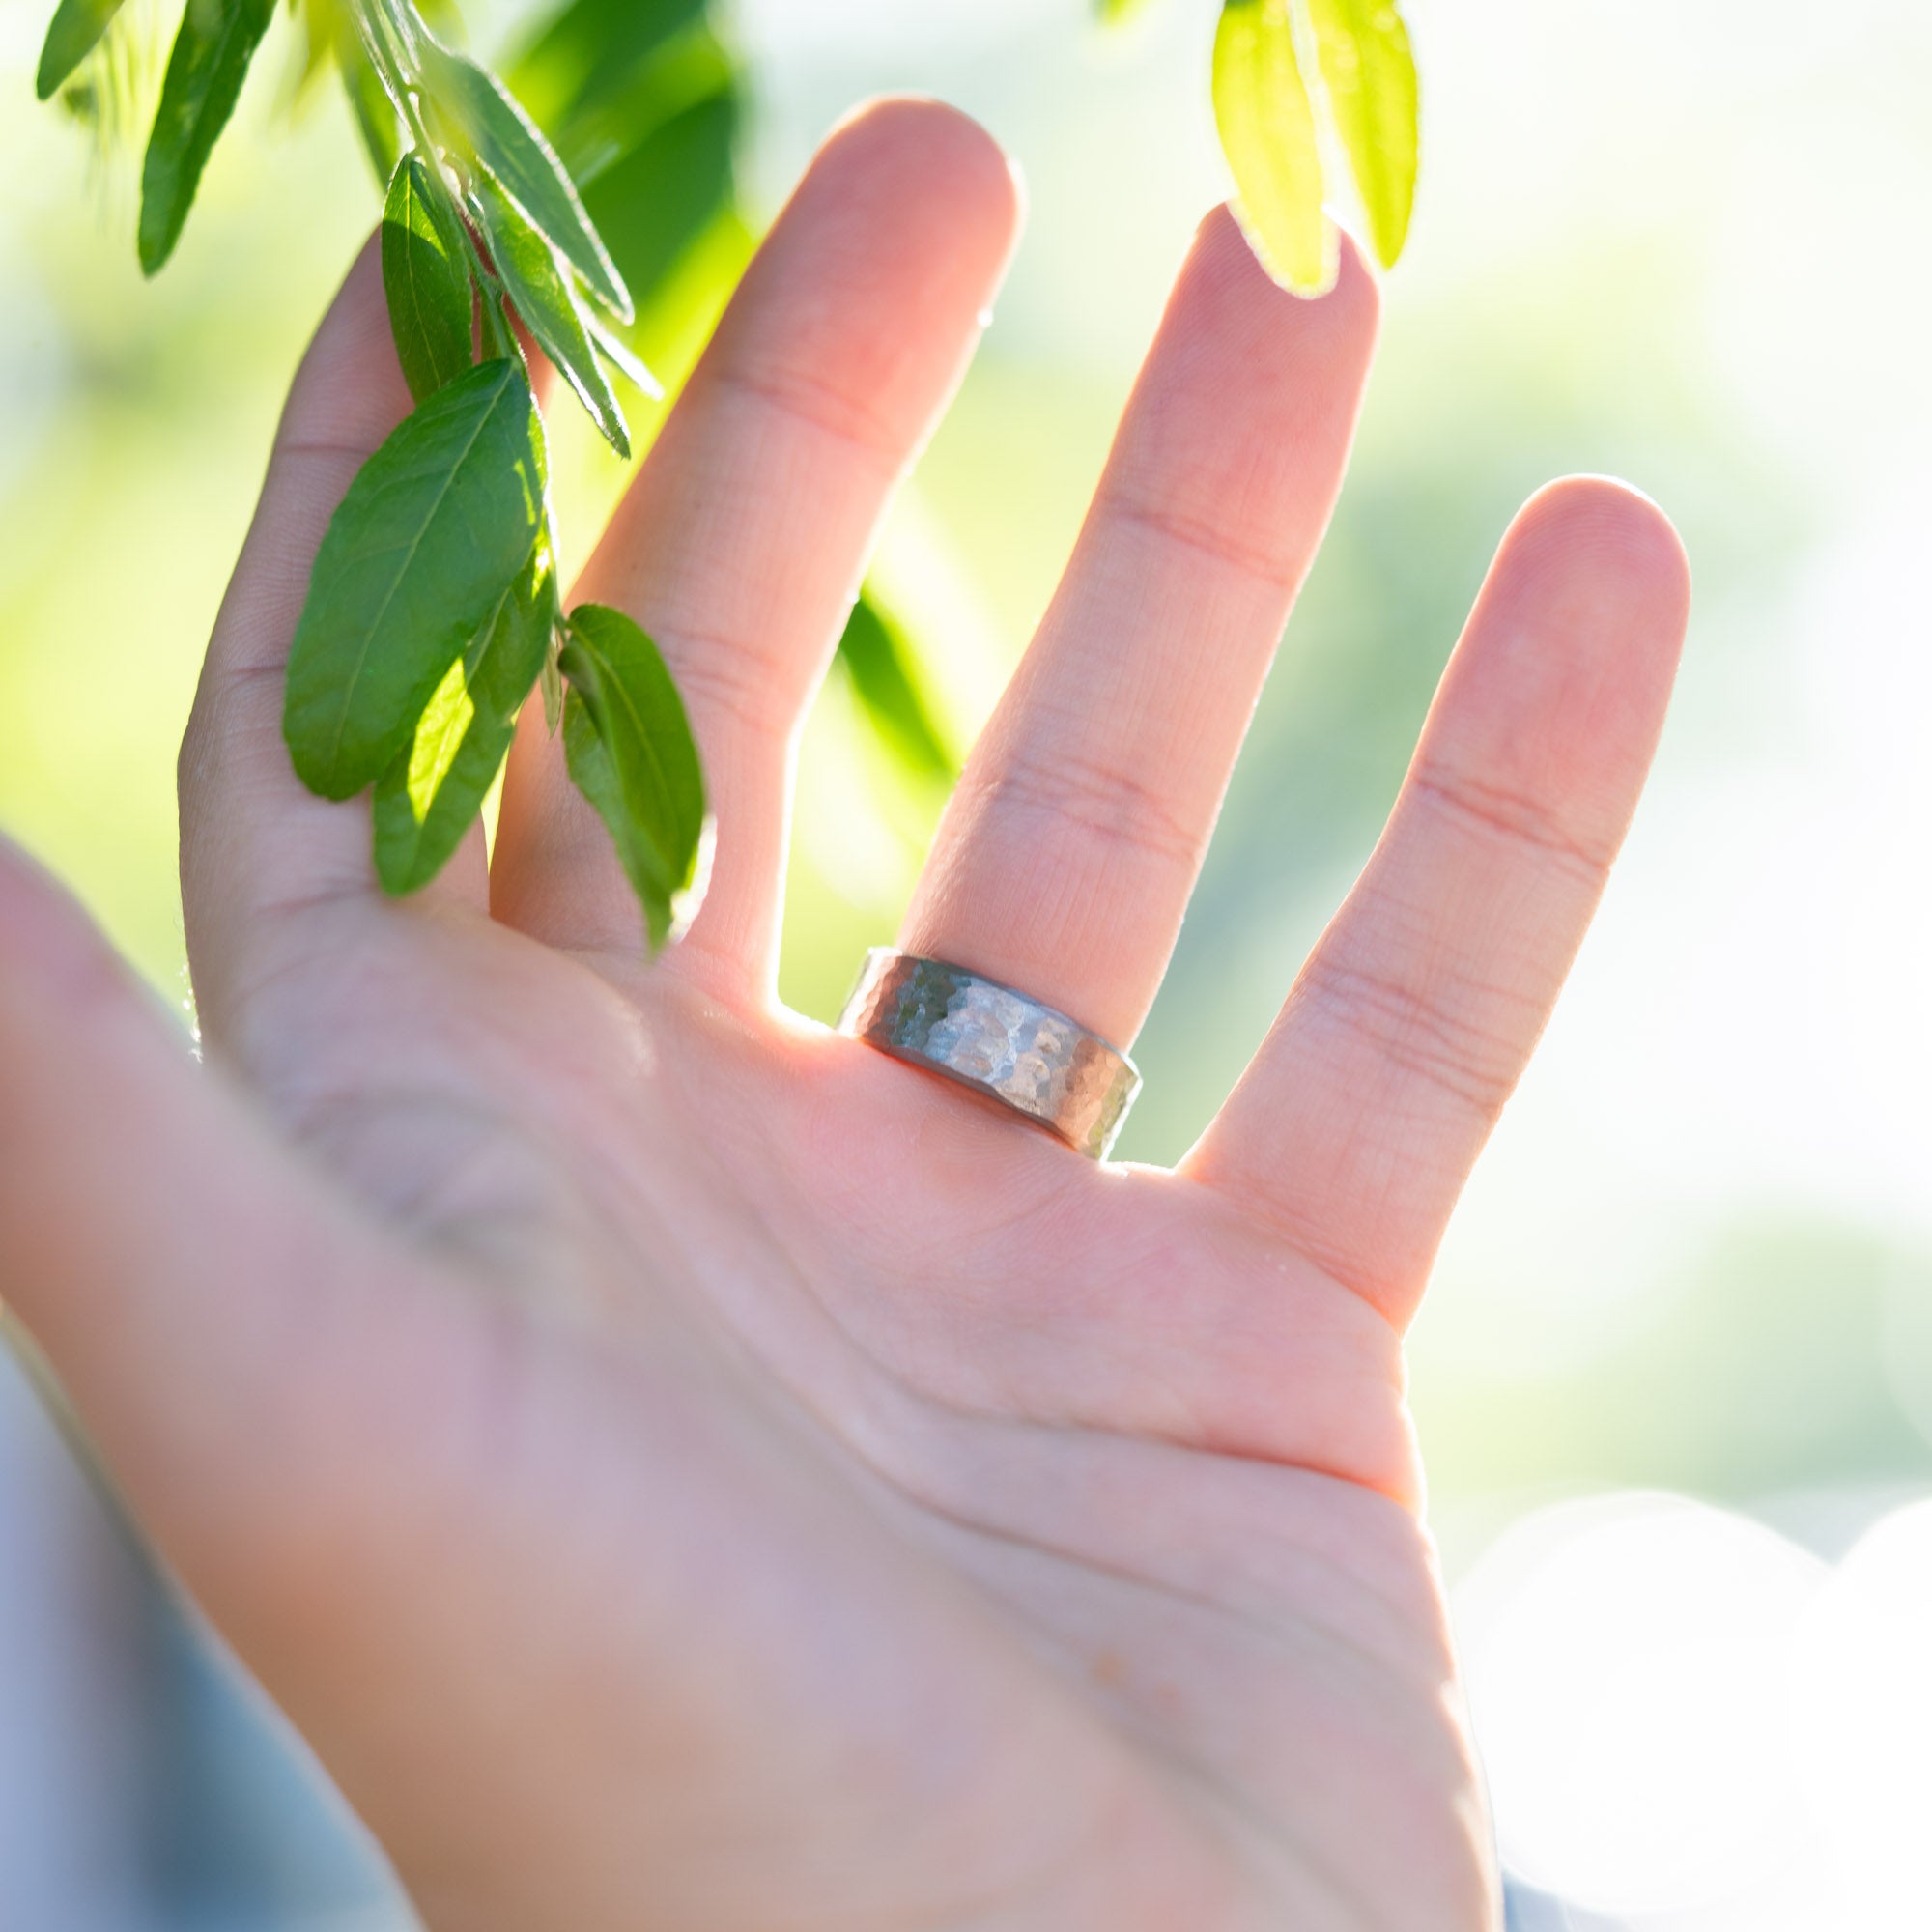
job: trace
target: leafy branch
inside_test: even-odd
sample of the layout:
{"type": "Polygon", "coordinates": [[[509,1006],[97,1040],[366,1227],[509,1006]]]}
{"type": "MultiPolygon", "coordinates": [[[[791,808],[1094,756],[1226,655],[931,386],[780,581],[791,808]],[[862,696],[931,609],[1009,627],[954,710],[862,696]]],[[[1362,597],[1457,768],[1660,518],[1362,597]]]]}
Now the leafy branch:
{"type": "MultiPolygon", "coordinates": [[[[305,785],[330,799],[373,792],[374,864],[387,891],[408,894],[431,880],[459,845],[499,773],[523,708],[538,689],[572,779],[602,816],[639,901],[653,948],[674,935],[700,895],[709,833],[701,764],[675,684],[650,638],[619,611],[560,604],[545,438],[522,342],[534,341],[620,457],[632,449],[618,384],[660,393],[636,351],[637,289],[656,295],[708,225],[730,216],[740,75],[709,23],[709,0],[569,0],[499,78],[457,47],[453,0],[301,0],[311,65],[333,58],[384,190],[380,257],[393,335],[415,407],[354,480],[322,543],[290,654],[284,722],[292,761],[305,785]]],[[[1324,205],[1334,152],[1353,178],[1376,254],[1392,266],[1406,237],[1417,169],[1417,88],[1407,37],[1394,0],[1222,0],[1211,75],[1215,114],[1250,239],[1272,273],[1297,293],[1316,294],[1332,282],[1339,249],[1324,205]]],[[[151,276],[176,248],[206,167],[273,15],[275,0],[185,0],[143,159],[137,255],[151,276]]],[[[951,763],[901,629],[868,591],[852,611],[839,649],[856,696],[909,773],[943,777],[951,763]]],[[[121,0],[59,0],[37,71],[37,93],[84,108],[104,94],[121,0]]],[[[1125,22],[1150,0],[1094,0],[1107,23],[1125,22]]]]}
{"type": "MultiPolygon", "coordinates": [[[[374,859],[383,886],[400,895],[429,882],[453,854],[497,777],[525,702],[542,681],[565,733],[567,767],[605,820],[637,891],[654,947],[668,938],[693,908],[706,830],[702,773],[681,699],[655,645],[629,617],[595,606],[564,614],[557,590],[544,429],[514,321],[542,351],[622,458],[631,439],[610,370],[650,394],[657,386],[618,333],[634,317],[633,298],[566,169],[527,113],[493,73],[439,39],[412,0],[351,0],[346,18],[326,22],[373,153],[390,165],[380,238],[383,280],[399,359],[417,406],[358,471],[323,538],[290,652],[283,726],[297,775],[318,795],[344,800],[373,789],[374,859]]],[[[152,275],[176,246],[208,159],[272,15],[274,0],[186,0],[143,165],[138,254],[152,275]]],[[[61,0],[37,76],[43,98],[59,88],[111,22],[111,0],[61,0]]]]}

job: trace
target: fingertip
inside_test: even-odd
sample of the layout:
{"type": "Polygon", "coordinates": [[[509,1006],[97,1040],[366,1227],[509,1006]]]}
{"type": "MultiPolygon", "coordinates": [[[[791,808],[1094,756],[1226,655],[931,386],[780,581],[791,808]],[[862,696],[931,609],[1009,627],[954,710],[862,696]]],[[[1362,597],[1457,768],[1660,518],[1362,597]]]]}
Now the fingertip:
{"type": "Polygon", "coordinates": [[[1506,540],[1503,557],[1522,579],[1545,586],[1553,574],[1597,604],[1613,605],[1626,623],[1633,620],[1676,650],[1688,621],[1691,592],[1691,571],[1687,550],[1672,521],[1652,497],[1628,482],[1605,475],[1583,474],[1557,479],[1536,493],[1518,515],[1506,540]]]}
{"type": "Polygon", "coordinates": [[[1338,245],[1336,274],[1327,287],[1311,295],[1289,290],[1272,277],[1256,253],[1231,201],[1212,207],[1196,226],[1192,252],[1206,264],[1268,295],[1287,314],[1299,310],[1303,315],[1374,322],[1379,313],[1380,280],[1361,247],[1347,230],[1337,226],[1338,245]]]}
{"type": "Polygon", "coordinates": [[[1300,295],[1282,288],[1260,263],[1230,203],[1212,208],[1199,224],[1176,289],[1176,305],[1201,303],[1236,328],[1248,354],[1271,358],[1303,381],[1312,360],[1367,368],[1379,328],[1380,287],[1363,253],[1345,230],[1341,234],[1336,281],[1317,297],[1300,295]]]}
{"type": "Polygon", "coordinates": [[[1572,476],[1548,485],[1528,500],[1506,533],[1448,673],[1431,725],[1435,762],[1479,771],[1522,795],[1560,781],[1573,811],[1607,850],[1619,840],[1661,731],[1685,637],[1690,583],[1683,544],[1662,509],[1640,492],[1605,476],[1572,476]]]}
{"type": "Polygon", "coordinates": [[[882,96],[861,103],[837,122],[821,145],[810,176],[834,175],[844,188],[854,176],[869,185],[910,190],[919,203],[945,202],[951,220],[966,224],[954,234],[955,242],[977,241],[996,250],[1003,259],[1016,242],[1027,211],[1024,182],[1018,166],[981,124],[958,108],[930,97],[882,96]]]}
{"type": "Polygon", "coordinates": [[[1305,299],[1279,287],[1257,260],[1232,210],[1224,203],[1205,215],[1183,261],[1119,439],[1108,483],[1142,500],[1187,501],[1192,515],[1221,529],[1286,578],[1298,578],[1332,509],[1373,358],[1379,295],[1358,250],[1345,243],[1336,284],[1325,297],[1305,299]]]}
{"type": "Polygon", "coordinates": [[[827,137],[751,263],[705,355],[711,374],[747,375],[767,389],[788,384],[810,390],[811,410],[836,409],[839,421],[901,464],[928,432],[937,406],[963,371],[1015,244],[1020,190],[1000,148],[979,125],[953,108],[923,99],[894,97],[866,103],[845,117],[827,137]]]}

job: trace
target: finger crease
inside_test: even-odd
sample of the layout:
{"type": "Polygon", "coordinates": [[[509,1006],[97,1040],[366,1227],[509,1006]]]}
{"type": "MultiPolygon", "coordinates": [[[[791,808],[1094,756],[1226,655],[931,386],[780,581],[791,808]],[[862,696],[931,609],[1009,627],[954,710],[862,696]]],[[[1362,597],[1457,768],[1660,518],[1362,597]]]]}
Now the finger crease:
{"type": "Polygon", "coordinates": [[[290,440],[278,440],[272,446],[271,454],[274,458],[297,457],[341,458],[361,462],[365,461],[380,447],[381,440],[375,442],[300,439],[290,440]]]}
{"type": "Polygon", "coordinates": [[[1417,793],[1456,815],[1515,844],[1529,846],[1557,860],[1592,886],[1601,886],[1615,855],[1615,843],[1586,841],[1561,829],[1548,807],[1526,796],[1423,766],[1411,773],[1409,782],[1417,793]]]}
{"type": "Polygon", "coordinates": [[[773,708],[774,694],[781,684],[781,667],[725,635],[667,627],[663,637],[679,689],[689,697],[694,694],[729,718],[735,725],[748,727],[759,735],[777,737],[781,727],[773,708]]]}
{"type": "MultiPolygon", "coordinates": [[[[1392,977],[1331,963],[1318,951],[1297,990],[1296,1003],[1310,1001],[1338,1019],[1393,1065],[1441,1090],[1486,1122],[1494,1120],[1514,1089],[1522,1046],[1518,1035],[1481,1027],[1439,997],[1425,994],[1392,977]]],[[[1472,1002],[1500,1005],[1520,1009],[1533,1026],[1539,1003],[1502,987],[1468,983],[1457,989],[1472,1002]]]]}
{"type": "Polygon", "coordinates": [[[1111,522],[1142,529],[1286,594],[1292,594],[1301,573],[1265,549],[1241,543],[1214,526],[1173,509],[1138,502],[1119,493],[1103,493],[1096,500],[1096,513],[1111,522]]]}
{"type": "Polygon", "coordinates": [[[1070,822],[1104,842],[1165,862],[1191,873],[1200,861],[1206,833],[1175,810],[1159,790],[1126,770],[1058,748],[1049,762],[1029,757],[986,781],[979,790],[992,810],[1011,809],[1070,822]]]}
{"type": "Polygon", "coordinates": [[[869,463],[895,476],[904,461],[906,440],[894,425],[847,392],[797,370],[780,377],[720,367],[711,379],[724,394],[739,394],[775,412],[788,422],[831,437],[864,455],[869,463]]]}

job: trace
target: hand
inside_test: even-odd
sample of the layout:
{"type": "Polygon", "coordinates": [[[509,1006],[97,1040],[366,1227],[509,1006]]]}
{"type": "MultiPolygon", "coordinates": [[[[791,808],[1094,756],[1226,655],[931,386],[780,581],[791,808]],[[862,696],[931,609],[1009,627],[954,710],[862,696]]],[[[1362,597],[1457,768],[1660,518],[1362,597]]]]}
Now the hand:
{"type": "MultiPolygon", "coordinates": [[[[17,857],[0,863],[0,1235],[7,1287],[156,1544],[375,1829],[430,1926],[457,1932],[1461,1932],[1498,1925],[1496,1883],[1420,1499],[1399,1348],[1451,1205],[1543,1025],[1618,845],[1653,748],[1686,615],[1686,570],[1670,529],[1641,497],[1592,480],[1548,489],[1511,529],[1449,669],[1385,838],[1223,1113],[1176,1172],[1098,1166],[960,1091],[781,1010],[772,969],[792,748],[886,501],[956,381],[1017,229],[1011,176],[982,133],[942,107],[876,106],[834,134],[776,227],[578,588],[633,612],[664,645],[694,713],[721,827],[711,895],[684,944],[647,966],[629,887],[537,715],[525,717],[488,869],[480,829],[432,890],[390,902],[371,876],[367,809],[305,795],[279,736],[282,664],[321,530],[355,468],[407,409],[370,254],[355,268],[297,378],[257,517],[217,624],[182,759],[185,916],[209,1065],[198,1070],[71,905],[17,857]]],[[[1001,978],[1126,1041],[1151,1003],[1256,691],[1336,497],[1375,332],[1376,292],[1357,259],[1315,304],[1274,290],[1223,212],[1201,229],[1059,593],[952,800],[901,942],[1001,978]]]]}

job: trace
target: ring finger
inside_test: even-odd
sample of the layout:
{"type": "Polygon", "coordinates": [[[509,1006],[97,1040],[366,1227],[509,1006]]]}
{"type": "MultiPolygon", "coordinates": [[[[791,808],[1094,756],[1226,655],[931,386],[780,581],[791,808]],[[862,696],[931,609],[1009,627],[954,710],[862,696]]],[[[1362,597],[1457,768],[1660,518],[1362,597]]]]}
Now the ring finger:
{"type": "Polygon", "coordinates": [[[1357,254],[1346,247],[1339,285],[1319,302],[1284,295],[1261,270],[1225,209],[1205,222],[1179,280],[1057,597],[970,760],[905,923],[901,945],[1014,985],[1122,1045],[1137,1032],[1158,986],[1257,695],[1338,495],[1376,334],[1377,290],[1357,254]]]}

